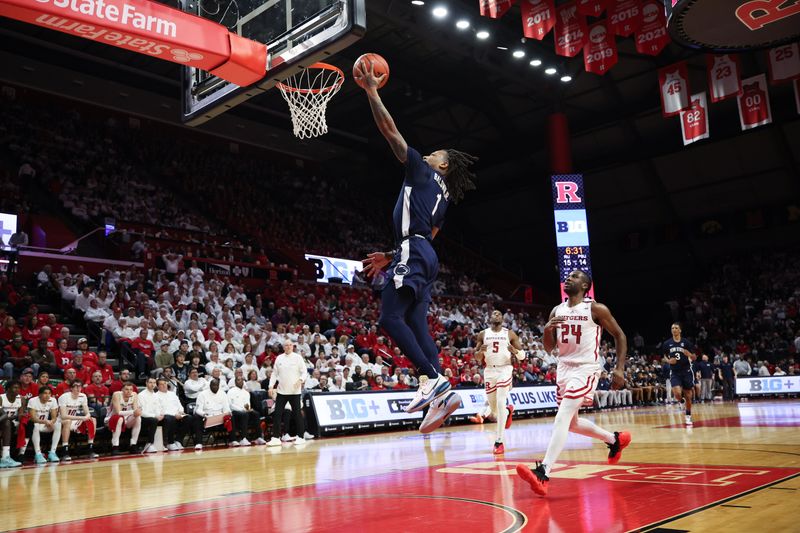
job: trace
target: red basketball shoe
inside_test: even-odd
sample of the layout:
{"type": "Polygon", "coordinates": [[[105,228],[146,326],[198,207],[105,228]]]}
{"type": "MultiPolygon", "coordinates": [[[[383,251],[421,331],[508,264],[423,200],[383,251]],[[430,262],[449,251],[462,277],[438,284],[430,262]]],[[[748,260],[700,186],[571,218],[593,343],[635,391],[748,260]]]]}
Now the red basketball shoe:
{"type": "Polygon", "coordinates": [[[609,449],[608,460],[608,464],[617,464],[621,458],[622,450],[630,444],[631,440],[631,436],[629,432],[615,432],[615,442],[612,444],[607,444],[609,449]]]}
{"type": "Polygon", "coordinates": [[[538,462],[536,468],[532,471],[527,465],[521,464],[516,465],[516,471],[521,478],[530,485],[531,489],[537,494],[542,496],[546,496],[548,491],[547,486],[549,479],[545,472],[544,466],[538,462]]]}

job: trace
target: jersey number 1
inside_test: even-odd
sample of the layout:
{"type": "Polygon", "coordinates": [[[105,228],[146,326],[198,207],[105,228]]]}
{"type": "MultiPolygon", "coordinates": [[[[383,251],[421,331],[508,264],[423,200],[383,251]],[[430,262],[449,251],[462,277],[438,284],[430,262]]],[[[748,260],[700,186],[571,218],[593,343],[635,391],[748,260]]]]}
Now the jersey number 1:
{"type": "Polygon", "coordinates": [[[441,194],[437,194],[437,200],[435,205],[432,211],[432,216],[435,215],[436,212],[440,203],[442,196],[441,194]]]}
{"type": "Polygon", "coordinates": [[[569,342],[567,336],[571,334],[575,339],[575,344],[580,344],[581,334],[581,325],[577,324],[561,324],[561,340],[562,344],[568,344],[569,342]]]}

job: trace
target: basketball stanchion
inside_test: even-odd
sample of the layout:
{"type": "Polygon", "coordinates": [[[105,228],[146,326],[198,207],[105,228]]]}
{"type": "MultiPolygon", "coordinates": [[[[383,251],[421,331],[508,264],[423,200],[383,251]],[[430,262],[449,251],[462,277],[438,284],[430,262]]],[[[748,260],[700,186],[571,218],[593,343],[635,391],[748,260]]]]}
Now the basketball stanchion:
{"type": "Polygon", "coordinates": [[[295,136],[301,139],[316,137],[327,133],[326,113],[328,101],[340,90],[344,80],[343,72],[337,67],[324,63],[315,63],[295,74],[277,85],[283,97],[288,103],[295,136]]]}

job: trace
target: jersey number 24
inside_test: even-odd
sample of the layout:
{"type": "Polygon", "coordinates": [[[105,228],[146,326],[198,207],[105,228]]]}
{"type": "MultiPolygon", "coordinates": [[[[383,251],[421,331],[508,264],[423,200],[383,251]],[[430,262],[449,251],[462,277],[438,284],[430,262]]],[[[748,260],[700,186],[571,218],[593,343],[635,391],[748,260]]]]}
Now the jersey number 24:
{"type": "Polygon", "coordinates": [[[561,324],[561,344],[567,344],[570,342],[567,336],[571,335],[575,340],[575,344],[580,344],[581,336],[581,325],[577,324],[561,324]]]}

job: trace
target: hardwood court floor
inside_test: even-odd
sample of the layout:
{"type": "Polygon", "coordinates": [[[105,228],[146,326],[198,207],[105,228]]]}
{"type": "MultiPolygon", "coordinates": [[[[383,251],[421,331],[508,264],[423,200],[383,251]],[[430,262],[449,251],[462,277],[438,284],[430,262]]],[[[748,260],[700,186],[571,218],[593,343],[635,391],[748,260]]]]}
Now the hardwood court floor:
{"type": "Polygon", "coordinates": [[[411,431],[317,440],[302,446],[228,448],[58,465],[0,470],[1,528],[46,531],[282,531],[421,531],[426,528],[438,531],[596,531],[609,532],[660,528],[682,531],[797,531],[796,511],[800,502],[800,400],[762,401],[695,406],[695,428],[684,428],[682,413],[673,407],[652,407],[587,415],[606,428],[631,430],[633,441],[618,465],[606,465],[606,447],[581,436],[572,436],[552,475],[548,498],[537,497],[515,476],[514,465],[541,459],[548,442],[552,418],[517,420],[506,434],[506,455],[498,460],[491,455],[494,424],[447,427],[426,437],[411,431]]]}

